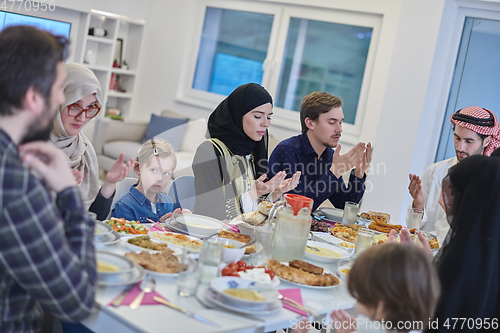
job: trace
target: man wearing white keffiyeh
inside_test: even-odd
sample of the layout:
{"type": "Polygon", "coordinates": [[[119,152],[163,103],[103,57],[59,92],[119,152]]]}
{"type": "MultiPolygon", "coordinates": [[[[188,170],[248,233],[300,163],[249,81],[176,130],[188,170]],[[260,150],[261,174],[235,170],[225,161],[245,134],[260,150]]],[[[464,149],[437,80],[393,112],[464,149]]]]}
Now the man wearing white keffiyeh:
{"type": "Polygon", "coordinates": [[[84,201],[84,207],[97,214],[99,220],[105,219],[109,212],[117,182],[123,179],[129,172],[133,164],[133,159],[124,164],[124,156],[123,152],[108,173],[101,190],[99,184],[99,174],[97,158],[93,147],[89,140],[81,131],[84,125],[97,115],[102,104],[102,96],[100,84],[94,73],[85,66],[75,63],[65,64],[67,78],[64,89],[65,101],[54,120],[50,141],[67,155],[72,169],[79,183],[78,187],[84,201]]]}

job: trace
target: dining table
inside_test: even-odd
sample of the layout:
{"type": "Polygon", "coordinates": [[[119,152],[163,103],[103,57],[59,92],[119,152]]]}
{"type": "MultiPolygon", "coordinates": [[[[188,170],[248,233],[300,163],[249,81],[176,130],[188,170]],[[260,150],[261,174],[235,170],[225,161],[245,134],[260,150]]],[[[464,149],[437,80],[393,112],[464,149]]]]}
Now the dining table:
{"type": "MultiPolygon", "coordinates": [[[[95,297],[95,304],[92,314],[80,323],[94,332],[177,332],[269,332],[294,326],[299,321],[306,317],[284,308],[272,315],[258,316],[261,320],[251,318],[220,308],[209,308],[202,304],[194,297],[180,297],[177,292],[177,277],[156,277],[156,291],[162,296],[171,302],[209,320],[218,326],[213,326],[194,319],[164,305],[143,305],[133,311],[127,304],[115,308],[109,304],[128,287],[127,285],[107,286],[97,285],[95,297]]],[[[308,316],[308,320],[322,323],[326,326],[329,322],[329,314],[336,309],[352,309],[355,304],[355,299],[349,295],[345,280],[341,279],[340,285],[334,288],[311,288],[290,283],[282,280],[276,290],[295,288],[300,288],[303,305],[317,312],[318,317],[308,316]]],[[[113,244],[96,246],[96,251],[103,251],[121,255],[130,251],[121,239],[113,244]]],[[[336,273],[338,262],[322,263],[305,259],[303,260],[324,268],[326,272],[336,273]]],[[[205,292],[208,286],[200,283],[197,293],[201,298],[205,292]]],[[[312,239],[322,242],[320,237],[312,239]]]]}

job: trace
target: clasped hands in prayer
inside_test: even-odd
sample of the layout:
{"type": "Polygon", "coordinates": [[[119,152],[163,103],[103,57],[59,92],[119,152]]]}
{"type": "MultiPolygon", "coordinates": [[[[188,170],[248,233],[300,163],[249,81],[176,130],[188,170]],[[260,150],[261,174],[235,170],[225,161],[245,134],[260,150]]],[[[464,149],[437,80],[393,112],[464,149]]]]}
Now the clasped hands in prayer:
{"type": "Polygon", "coordinates": [[[260,176],[254,183],[250,191],[250,194],[253,200],[260,196],[270,193],[272,194],[272,200],[273,202],[279,199],[283,194],[292,190],[298,185],[300,178],[301,172],[297,171],[291,178],[285,179],[286,175],[286,171],[279,171],[273,178],[266,182],[267,175],[265,174],[260,176]]]}
{"type": "Polygon", "coordinates": [[[332,160],[332,165],[330,169],[337,179],[344,173],[349,170],[355,167],[355,176],[359,178],[363,178],[369,167],[371,162],[372,149],[371,142],[366,145],[362,142],[360,142],[350,150],[346,153],[342,155],[340,153],[342,145],[338,144],[334,152],[332,160]]]}

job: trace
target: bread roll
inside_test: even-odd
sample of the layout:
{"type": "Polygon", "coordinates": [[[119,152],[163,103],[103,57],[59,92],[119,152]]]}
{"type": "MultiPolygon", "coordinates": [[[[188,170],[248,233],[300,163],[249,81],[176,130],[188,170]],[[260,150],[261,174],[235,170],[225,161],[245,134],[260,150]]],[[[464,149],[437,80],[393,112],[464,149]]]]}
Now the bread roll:
{"type": "Polygon", "coordinates": [[[243,221],[255,226],[259,226],[260,225],[264,222],[267,217],[267,216],[263,214],[258,211],[254,211],[256,212],[245,213],[243,217],[243,221]]]}
{"type": "Polygon", "coordinates": [[[268,201],[262,201],[259,206],[259,212],[267,216],[269,216],[270,211],[274,205],[274,204],[268,201]]]}

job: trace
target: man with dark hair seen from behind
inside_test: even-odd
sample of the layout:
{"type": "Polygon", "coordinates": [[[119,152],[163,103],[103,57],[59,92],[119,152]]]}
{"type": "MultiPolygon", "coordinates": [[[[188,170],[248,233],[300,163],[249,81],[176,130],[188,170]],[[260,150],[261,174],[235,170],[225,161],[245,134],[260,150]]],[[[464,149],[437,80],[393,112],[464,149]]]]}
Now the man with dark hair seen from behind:
{"type": "Polygon", "coordinates": [[[412,207],[424,211],[420,229],[427,231],[435,231],[440,247],[443,243],[449,230],[449,224],[447,220],[445,212],[440,203],[442,182],[448,172],[448,169],[467,157],[473,155],[483,155],[490,156],[494,150],[500,146],[500,125],[494,113],[489,110],[476,106],[471,106],[459,110],[452,115],[450,119],[453,125],[454,133],[454,144],[456,152],[456,156],[430,165],[425,171],[421,179],[417,175],[409,174],[410,182],[408,189],[414,201],[408,206],[407,223],[412,207]]]}
{"type": "Polygon", "coordinates": [[[371,161],[371,144],[366,145],[360,142],[345,154],[340,154],[341,146],[338,142],[341,136],[344,117],[341,98],[325,92],[313,92],[303,98],[300,110],[300,118],[302,130],[302,134],[287,139],[279,143],[270,156],[269,163],[270,170],[269,177],[273,177],[280,170],[286,171],[289,178],[297,171],[301,171],[300,181],[296,188],[290,192],[314,199],[313,212],[327,199],[337,208],[343,209],[346,201],[359,202],[364,194],[365,186],[366,172],[371,161]],[[348,187],[345,186],[342,175],[354,167],[349,178],[348,187]]]}
{"type": "Polygon", "coordinates": [[[2,238],[0,245],[0,332],[36,332],[42,329],[42,318],[56,317],[66,321],[80,321],[90,314],[94,304],[96,273],[95,251],[93,243],[94,223],[84,208],[65,154],[47,143],[56,109],[64,101],[63,86],[66,76],[63,63],[67,41],[32,27],[22,26],[5,27],[0,33],[0,232],[2,238]],[[30,173],[30,169],[36,172],[37,176],[30,173]]]}

